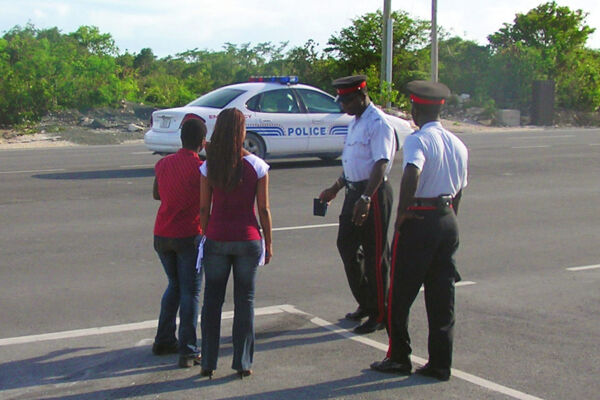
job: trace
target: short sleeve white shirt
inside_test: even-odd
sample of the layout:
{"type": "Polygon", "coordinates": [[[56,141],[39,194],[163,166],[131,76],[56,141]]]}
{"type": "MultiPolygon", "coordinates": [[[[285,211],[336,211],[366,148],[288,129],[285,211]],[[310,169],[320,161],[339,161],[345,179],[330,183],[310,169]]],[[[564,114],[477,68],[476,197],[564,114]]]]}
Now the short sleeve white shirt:
{"type": "Polygon", "coordinates": [[[342,160],[345,178],[350,181],[361,181],[369,179],[374,164],[379,160],[384,159],[388,161],[387,168],[385,174],[388,175],[391,169],[396,146],[394,136],[394,130],[385,118],[385,114],[371,103],[365,110],[360,117],[354,117],[350,123],[342,155],[342,160]]]}
{"type": "MultiPolygon", "coordinates": [[[[270,167],[266,162],[257,156],[253,154],[245,155],[244,159],[249,162],[257,173],[257,178],[260,179],[264,177],[267,173],[270,167]]],[[[205,161],[200,167],[200,171],[203,176],[207,177],[207,164],[205,161]]]]}
{"type": "Polygon", "coordinates": [[[405,139],[403,146],[403,167],[410,163],[420,169],[420,176],[415,197],[430,198],[448,194],[454,196],[467,185],[467,176],[468,152],[466,146],[455,135],[443,128],[439,121],[434,121],[426,124],[405,139]]]}

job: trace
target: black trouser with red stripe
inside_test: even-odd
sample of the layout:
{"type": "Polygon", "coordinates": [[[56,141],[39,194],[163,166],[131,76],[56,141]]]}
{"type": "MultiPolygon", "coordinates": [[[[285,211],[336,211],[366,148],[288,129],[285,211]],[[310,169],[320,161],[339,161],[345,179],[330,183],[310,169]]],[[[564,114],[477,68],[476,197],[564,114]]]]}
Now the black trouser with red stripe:
{"type": "Polygon", "coordinates": [[[389,296],[388,331],[390,342],[387,356],[396,362],[408,363],[411,350],[408,330],[409,310],[423,284],[425,292],[425,300],[429,329],[428,346],[429,362],[434,368],[447,369],[451,368],[454,325],[455,321],[454,310],[455,281],[460,280],[453,256],[459,244],[457,221],[454,212],[450,207],[439,209],[414,211],[424,219],[411,219],[404,222],[400,231],[395,233],[392,249],[392,259],[391,282],[389,296]]]}
{"type": "Polygon", "coordinates": [[[355,225],[352,221],[352,216],[354,205],[363,192],[359,185],[359,190],[347,190],[341,214],[337,241],[337,246],[343,262],[350,289],[360,308],[366,311],[371,318],[376,318],[378,322],[383,322],[387,315],[387,306],[389,279],[390,252],[387,236],[393,201],[393,194],[391,185],[385,180],[372,197],[369,214],[362,226],[355,225]]]}

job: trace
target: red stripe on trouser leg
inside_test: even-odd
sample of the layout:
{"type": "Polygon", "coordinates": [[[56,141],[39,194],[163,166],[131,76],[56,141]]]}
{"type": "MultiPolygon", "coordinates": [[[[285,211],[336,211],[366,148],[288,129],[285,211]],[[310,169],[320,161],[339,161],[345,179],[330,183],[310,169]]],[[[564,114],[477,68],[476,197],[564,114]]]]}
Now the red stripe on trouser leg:
{"type": "Polygon", "coordinates": [[[393,288],[395,267],[396,263],[397,251],[397,245],[399,238],[399,231],[395,231],[394,237],[392,245],[393,246],[390,273],[390,280],[388,296],[388,315],[387,319],[389,340],[389,344],[387,353],[385,357],[391,358],[392,348],[392,310],[393,288]]]}
{"type": "Polygon", "coordinates": [[[382,259],[383,255],[381,211],[380,208],[378,191],[373,195],[373,211],[375,235],[375,268],[377,288],[377,301],[378,309],[377,322],[383,322],[385,311],[384,303],[384,289],[382,273],[382,259]]]}

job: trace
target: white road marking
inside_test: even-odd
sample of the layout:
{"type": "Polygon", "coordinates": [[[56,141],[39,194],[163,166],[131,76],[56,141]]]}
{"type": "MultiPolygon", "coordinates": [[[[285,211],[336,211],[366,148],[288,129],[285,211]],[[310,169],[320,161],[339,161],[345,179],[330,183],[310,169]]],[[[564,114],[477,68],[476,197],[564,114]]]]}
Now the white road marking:
{"type": "Polygon", "coordinates": [[[149,151],[141,151],[137,152],[132,152],[129,154],[134,155],[142,155],[140,154],[149,155],[153,154],[149,151]]]}
{"type": "Polygon", "coordinates": [[[124,169],[131,168],[154,168],[154,165],[152,164],[139,164],[137,165],[130,165],[120,166],[118,167],[124,169]]]}
{"type": "Polygon", "coordinates": [[[52,172],[65,171],[65,169],[46,169],[42,170],[31,170],[11,171],[0,171],[0,174],[11,174],[30,173],[35,173],[48,172],[52,172]]]}
{"type": "Polygon", "coordinates": [[[565,269],[569,271],[575,271],[573,272],[580,271],[596,269],[600,269],[600,264],[596,265],[583,266],[575,267],[570,267],[565,269]]]}
{"type": "Polygon", "coordinates": [[[330,227],[337,226],[340,224],[338,223],[331,223],[327,224],[311,225],[297,226],[287,227],[273,228],[272,231],[284,231],[291,230],[308,229],[326,227],[330,227]]]}
{"type": "MultiPolygon", "coordinates": [[[[0,346],[28,343],[49,340],[64,339],[85,336],[120,332],[141,329],[156,328],[157,320],[137,323],[118,325],[100,328],[95,328],[60,332],[49,334],[25,336],[16,338],[0,339],[0,346]]],[[[333,323],[305,312],[291,305],[279,305],[254,309],[256,316],[279,314],[284,312],[309,318],[310,322],[318,326],[343,337],[385,352],[387,351],[388,345],[363,336],[357,335],[352,332],[333,323]]],[[[486,389],[520,400],[544,400],[539,398],[463,371],[453,368],[452,376],[486,389]]],[[[425,365],[428,360],[411,354],[411,361],[419,365],[425,365]]],[[[135,346],[141,346],[150,345],[154,339],[141,339],[135,346]]],[[[233,311],[222,312],[222,319],[233,319],[233,311]]],[[[475,283],[466,280],[462,286],[475,283]]]]}
{"type": "Polygon", "coordinates": [[[516,136],[513,138],[518,139],[531,139],[550,138],[564,138],[575,137],[575,135],[571,134],[568,134],[564,135],[550,135],[530,136],[516,136]]]}
{"type": "MultiPolygon", "coordinates": [[[[477,283],[473,281],[460,281],[455,284],[455,287],[467,286],[474,285],[477,283]]],[[[424,291],[424,287],[421,287],[420,290],[422,292],[424,291]]]]}
{"type": "MultiPolygon", "coordinates": [[[[32,335],[10,338],[0,339],[0,347],[12,345],[38,342],[52,340],[66,339],[96,335],[100,335],[147,329],[157,328],[158,320],[151,320],[141,322],[101,327],[74,330],[51,333],[32,335]]],[[[255,315],[266,315],[279,313],[283,312],[279,306],[272,306],[255,309],[255,315]]],[[[222,312],[222,319],[229,319],[233,318],[233,311],[222,312]]]]}
{"type": "MultiPolygon", "coordinates": [[[[289,313],[312,317],[310,321],[314,324],[346,338],[369,346],[387,352],[388,345],[376,341],[363,336],[357,335],[330,322],[314,316],[297,309],[294,306],[288,305],[279,306],[289,313]]],[[[531,395],[468,373],[454,368],[451,369],[452,376],[489,390],[506,395],[512,398],[520,400],[542,400],[541,398],[531,395]]],[[[412,355],[410,360],[419,365],[425,365],[428,360],[412,355]]]]}
{"type": "Polygon", "coordinates": [[[514,149],[523,149],[540,148],[548,148],[551,146],[547,145],[531,145],[529,146],[515,146],[511,148],[514,149]]]}

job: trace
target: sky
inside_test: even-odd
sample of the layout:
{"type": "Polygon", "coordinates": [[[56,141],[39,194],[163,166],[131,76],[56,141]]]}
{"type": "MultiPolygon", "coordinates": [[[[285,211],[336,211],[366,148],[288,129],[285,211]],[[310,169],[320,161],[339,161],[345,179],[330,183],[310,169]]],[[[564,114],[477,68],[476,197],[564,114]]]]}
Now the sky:
{"type": "MultiPolygon", "coordinates": [[[[137,53],[144,48],[150,48],[160,58],[194,49],[217,51],[227,42],[239,45],[248,43],[252,46],[265,42],[276,44],[289,41],[287,49],[304,44],[312,38],[322,51],[331,35],[336,35],[362,15],[383,8],[384,0],[161,0],[0,0],[0,36],[17,25],[24,26],[29,23],[40,29],[56,27],[63,33],[71,33],[84,24],[98,27],[101,33],[110,33],[121,53],[137,53]]],[[[539,0],[437,0],[437,20],[439,25],[451,34],[486,45],[488,36],[502,28],[504,23],[512,24],[517,13],[524,13],[547,1],[539,0]]],[[[581,9],[589,14],[585,22],[597,31],[588,40],[587,47],[600,50],[600,0],[556,0],[559,5],[567,6],[572,10],[581,9]]],[[[407,1],[391,0],[392,10],[409,12],[410,17],[429,20],[431,16],[431,1],[407,1]]]]}

